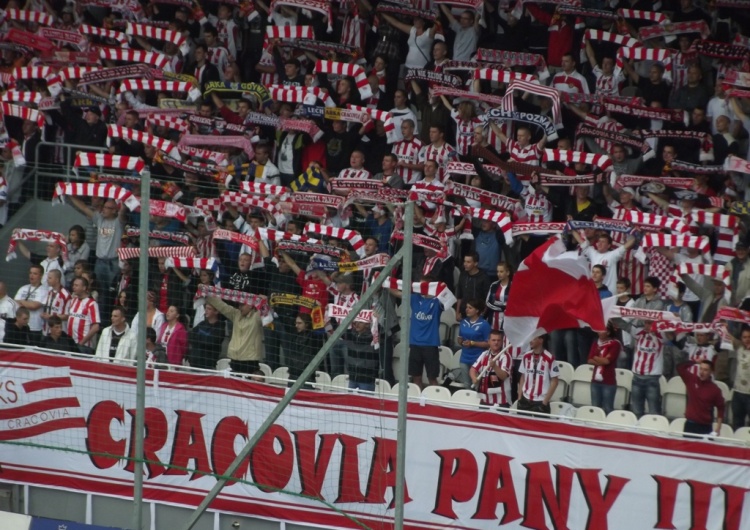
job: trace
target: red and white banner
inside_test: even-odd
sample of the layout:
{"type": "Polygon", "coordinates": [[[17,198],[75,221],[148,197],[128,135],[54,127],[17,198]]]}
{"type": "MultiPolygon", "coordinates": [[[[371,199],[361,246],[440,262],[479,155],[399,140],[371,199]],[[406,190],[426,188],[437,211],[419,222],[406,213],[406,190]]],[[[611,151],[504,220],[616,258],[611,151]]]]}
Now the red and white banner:
{"type": "MultiPolygon", "coordinates": [[[[491,411],[410,402],[406,447],[406,484],[405,527],[411,530],[516,528],[610,530],[656,528],[719,528],[737,530],[749,527],[750,505],[744,501],[750,488],[750,447],[699,441],[620,428],[606,429],[580,423],[535,419],[491,411]]],[[[392,528],[395,475],[397,402],[353,394],[300,391],[237,472],[238,481],[227,483],[211,509],[332,528],[392,528]]],[[[0,351],[1,396],[0,442],[14,442],[3,446],[1,481],[130,498],[133,491],[133,463],[123,459],[133,452],[132,426],[136,399],[135,368],[104,362],[21,351],[0,351]]],[[[202,500],[238,452],[287,390],[230,377],[148,369],[146,388],[146,459],[143,496],[145,500],[194,507],[202,500]]]]}

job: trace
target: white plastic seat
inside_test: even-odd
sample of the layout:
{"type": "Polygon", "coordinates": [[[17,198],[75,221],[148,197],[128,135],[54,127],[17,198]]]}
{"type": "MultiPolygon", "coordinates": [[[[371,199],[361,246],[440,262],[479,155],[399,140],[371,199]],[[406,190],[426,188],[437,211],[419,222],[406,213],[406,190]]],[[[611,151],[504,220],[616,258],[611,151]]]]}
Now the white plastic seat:
{"type": "Polygon", "coordinates": [[[349,375],[345,374],[341,374],[334,377],[330,384],[330,390],[335,391],[344,391],[348,390],[349,375]]]}
{"type": "Polygon", "coordinates": [[[390,385],[387,380],[381,379],[375,379],[375,393],[381,396],[385,394],[389,394],[391,389],[390,385]]]}
{"type": "Polygon", "coordinates": [[[268,364],[263,363],[259,363],[259,367],[260,369],[266,377],[271,377],[273,372],[268,364]]]}
{"type": "Polygon", "coordinates": [[[315,382],[312,387],[314,388],[325,391],[330,389],[331,383],[332,381],[330,376],[328,373],[321,371],[315,371],[315,382]]]}
{"type": "Polygon", "coordinates": [[[615,396],[614,405],[614,409],[624,409],[626,405],[628,405],[630,401],[630,396],[632,389],[633,372],[631,370],[622,368],[616,368],[616,374],[617,388],[615,396]]]}
{"type": "Polygon", "coordinates": [[[668,381],[662,397],[662,404],[665,416],[670,419],[680,418],[684,417],[687,403],[686,387],[684,382],[680,376],[675,376],[668,381]]]}
{"type": "Polygon", "coordinates": [[[438,381],[442,383],[446,375],[449,370],[449,366],[452,364],[453,354],[452,349],[446,346],[439,346],[439,357],[440,369],[438,377],[438,381]]]}
{"type": "Polygon", "coordinates": [[[222,371],[226,370],[230,368],[230,359],[228,358],[223,358],[218,360],[216,366],[216,370],[221,371],[222,371]]]}
{"type": "Polygon", "coordinates": [[[576,412],[575,418],[578,420],[591,420],[604,422],[606,419],[606,415],[603,409],[593,406],[584,406],[578,408],[576,412]]]}
{"type": "Polygon", "coordinates": [[[721,389],[724,399],[725,403],[731,401],[732,395],[732,393],[729,388],[727,384],[721,381],[715,379],[714,383],[721,389]]]}
{"type": "Polygon", "coordinates": [[[434,400],[445,401],[451,401],[451,395],[450,390],[444,387],[435,385],[431,385],[426,387],[422,390],[421,395],[428,399],[434,400]]]}
{"type": "Polygon", "coordinates": [[[744,441],[750,443],[750,427],[741,427],[735,431],[733,435],[735,439],[744,441]]]}
{"type": "Polygon", "coordinates": [[[561,401],[551,401],[550,404],[550,414],[553,416],[570,418],[574,418],[576,415],[576,407],[575,407],[569,403],[561,401]]]}
{"type": "Polygon", "coordinates": [[[478,406],[481,402],[481,396],[476,392],[471,390],[465,389],[460,389],[453,393],[451,397],[451,402],[478,406]]]}
{"type": "MultiPolygon", "coordinates": [[[[407,395],[410,397],[419,397],[421,394],[421,390],[419,386],[413,383],[408,383],[408,388],[407,395]]],[[[390,390],[390,394],[398,395],[399,393],[400,383],[396,383],[390,390]]]]}
{"type": "Polygon", "coordinates": [[[569,395],[569,399],[572,404],[576,406],[580,406],[591,405],[591,393],[590,389],[594,366],[586,364],[576,368],[571,382],[571,386],[569,395]]]}
{"type": "Polygon", "coordinates": [[[280,367],[273,371],[271,376],[267,378],[267,383],[277,386],[287,386],[289,381],[289,371],[288,367],[280,367]]]}
{"type": "Polygon", "coordinates": [[[455,309],[452,307],[448,307],[441,313],[440,322],[446,324],[450,329],[454,325],[458,323],[456,317],[455,309]]]}
{"type": "Polygon", "coordinates": [[[607,414],[606,421],[612,424],[628,426],[633,426],[637,425],[638,421],[636,416],[633,412],[625,410],[615,410],[607,414]]]}
{"type": "Polygon", "coordinates": [[[393,351],[393,355],[394,359],[400,359],[404,354],[406,346],[406,343],[403,341],[395,345],[393,351]]]}
{"type": "Polygon", "coordinates": [[[559,378],[558,385],[552,396],[552,401],[562,401],[568,395],[575,371],[573,367],[570,363],[563,361],[556,361],[559,369],[559,378]]]}
{"type": "Polygon", "coordinates": [[[734,431],[731,426],[724,423],[723,423],[720,430],[718,434],[719,437],[726,438],[734,438],[734,431]]]}
{"type": "Polygon", "coordinates": [[[670,432],[670,425],[669,421],[666,417],[656,414],[647,414],[642,416],[638,422],[638,426],[647,429],[655,430],[663,432],[670,432]]]}
{"type": "Polygon", "coordinates": [[[670,424],[670,432],[677,434],[682,434],[684,431],[684,427],[686,420],[685,418],[675,418],[670,424]]]}

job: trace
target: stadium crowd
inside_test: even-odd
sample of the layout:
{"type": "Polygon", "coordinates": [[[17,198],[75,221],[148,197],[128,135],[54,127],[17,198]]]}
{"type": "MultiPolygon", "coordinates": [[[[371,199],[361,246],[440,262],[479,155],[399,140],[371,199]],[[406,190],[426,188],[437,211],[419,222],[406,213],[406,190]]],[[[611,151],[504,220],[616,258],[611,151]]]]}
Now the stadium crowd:
{"type": "Polygon", "coordinates": [[[750,87],[750,8],[740,0],[509,1],[505,0],[283,0],[265,1],[117,0],[9,0],[1,14],[3,140],[0,223],[15,226],[10,252],[30,260],[29,283],[13,294],[0,282],[1,341],[113,358],[134,358],[138,319],[148,319],[147,348],[152,361],[213,369],[224,347],[235,372],[256,373],[260,362],[289,368],[294,379],[403,242],[403,202],[416,200],[411,337],[399,339],[396,312],[401,286],[395,273],[330,353],[326,369],[333,375],[348,373],[352,387],[373,389],[376,376],[394,382],[391,362],[396,342],[409,340],[412,379],[437,381],[441,340],[462,351],[458,381],[467,385],[478,379],[486,403],[510,404],[521,378],[521,400],[548,406],[555,384],[555,359],[593,366],[598,403],[611,403],[616,365],[634,370],[633,399],[658,411],[658,378],[676,374],[678,360],[713,363],[716,378],[734,387],[735,426],[744,425],[750,410],[750,315],[750,265],[748,258],[750,87]],[[566,329],[504,351],[504,314],[518,264],[553,236],[585,255],[602,298],[616,296],[621,309],[606,330],[566,329]],[[68,202],[89,220],[62,234],[13,225],[13,215],[34,195],[36,182],[41,199],[68,202]],[[146,316],[136,314],[140,177],[151,176],[151,264],[146,316]],[[79,178],[63,183],[51,168],[74,165],[79,178]],[[455,314],[457,332],[440,333],[444,311],[455,314]],[[47,242],[45,254],[31,252],[29,244],[47,242]]]}

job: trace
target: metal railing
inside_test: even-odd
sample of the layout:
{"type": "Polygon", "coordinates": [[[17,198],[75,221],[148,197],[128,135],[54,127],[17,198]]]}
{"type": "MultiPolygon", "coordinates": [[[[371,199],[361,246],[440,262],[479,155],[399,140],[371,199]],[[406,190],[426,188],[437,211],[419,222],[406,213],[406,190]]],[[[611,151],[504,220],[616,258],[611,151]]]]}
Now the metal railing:
{"type": "Polygon", "coordinates": [[[73,179],[78,180],[88,180],[88,177],[82,177],[77,175],[73,167],[73,163],[75,155],[78,151],[101,152],[108,152],[108,147],[100,147],[44,141],[40,141],[35,148],[35,157],[36,163],[32,171],[27,178],[34,178],[34,198],[39,198],[39,181],[40,177],[49,177],[69,181],[73,179]],[[62,159],[68,162],[61,164],[55,164],[50,161],[43,160],[42,156],[43,150],[50,152],[57,149],[62,150],[62,159]]]}

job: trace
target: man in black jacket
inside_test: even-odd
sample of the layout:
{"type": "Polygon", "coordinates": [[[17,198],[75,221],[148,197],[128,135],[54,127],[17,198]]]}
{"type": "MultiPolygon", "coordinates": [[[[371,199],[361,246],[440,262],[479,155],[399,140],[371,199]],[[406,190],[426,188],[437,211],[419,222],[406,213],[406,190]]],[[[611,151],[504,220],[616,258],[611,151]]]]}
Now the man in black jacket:
{"type": "Polygon", "coordinates": [[[214,370],[222,350],[222,344],[225,337],[225,323],[221,318],[219,313],[211,304],[205,303],[205,319],[192,329],[189,334],[189,350],[188,359],[191,367],[214,370]]]}
{"type": "Polygon", "coordinates": [[[217,67],[208,60],[208,48],[206,44],[201,42],[195,45],[194,55],[195,61],[192,67],[184,71],[188,72],[192,72],[200,86],[201,92],[204,92],[206,83],[213,81],[221,81],[221,76],[217,67]]]}
{"type": "Polygon", "coordinates": [[[28,324],[30,317],[29,310],[20,306],[16,311],[16,319],[6,319],[5,333],[3,341],[8,344],[14,344],[26,346],[35,346],[32,341],[31,336],[31,332],[28,324]]]}
{"type": "Polygon", "coordinates": [[[70,104],[69,100],[63,99],[61,106],[62,113],[68,124],[71,135],[71,143],[82,146],[95,147],[105,147],[107,136],[107,126],[101,119],[102,112],[99,106],[95,105],[85,109],[83,116],[80,115],[78,109],[73,109],[70,104]]]}

